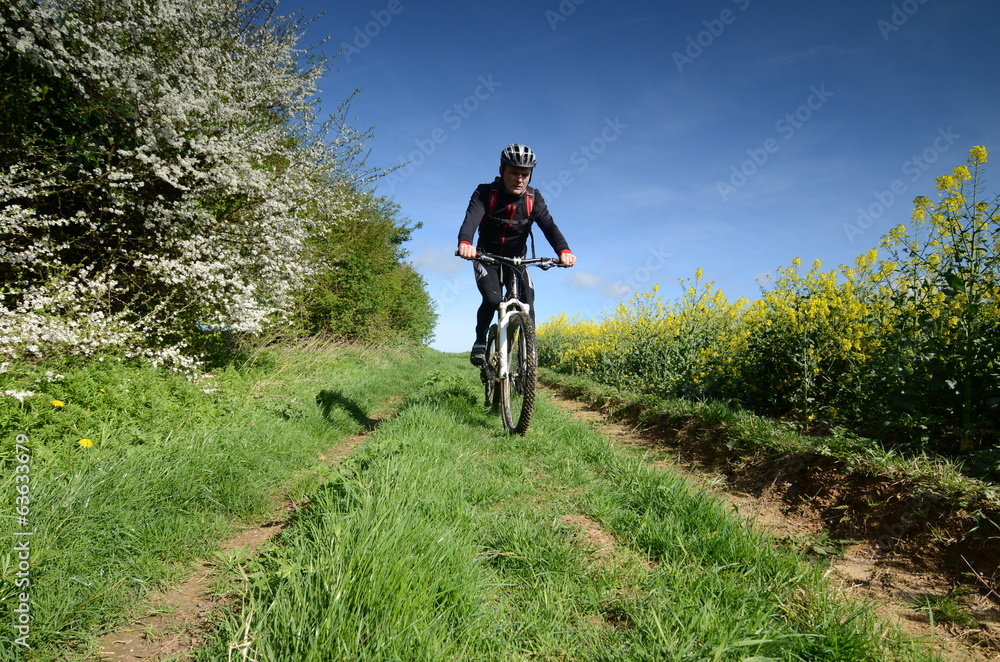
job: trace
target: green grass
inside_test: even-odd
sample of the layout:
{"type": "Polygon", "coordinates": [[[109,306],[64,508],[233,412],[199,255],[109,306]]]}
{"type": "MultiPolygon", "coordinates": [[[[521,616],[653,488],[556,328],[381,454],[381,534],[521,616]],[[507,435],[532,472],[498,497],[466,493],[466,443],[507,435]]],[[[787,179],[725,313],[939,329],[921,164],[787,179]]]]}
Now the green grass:
{"type": "MultiPolygon", "coordinates": [[[[268,350],[246,365],[217,372],[210,382],[195,383],[165,372],[107,361],[84,365],[19,367],[0,374],[0,390],[34,390],[24,403],[3,399],[0,446],[0,538],[14,540],[15,435],[28,435],[31,458],[31,651],[14,644],[15,630],[0,626],[0,660],[95,660],[95,637],[142,612],[149,593],[186,575],[194,561],[214,557],[229,575],[230,607],[214,614],[217,639],[195,654],[204,661],[247,655],[256,660],[928,660],[861,606],[837,601],[805,549],[767,539],[675,474],[654,468],[639,453],[614,447],[602,436],[541,400],[527,436],[507,436],[497,414],[482,408],[479,379],[463,358],[431,352],[299,346],[268,350]],[[304,503],[271,550],[251,559],[217,554],[222,541],[242,525],[270,518],[288,498],[304,503]],[[318,467],[317,457],[346,436],[374,427],[367,444],[333,467],[318,467]],[[390,400],[399,412],[375,427],[372,419],[390,400]],[[45,370],[66,374],[47,381],[45,370]]],[[[13,544],[0,554],[0,622],[14,623],[16,562],[13,544]]]]}
{"type": "Polygon", "coordinates": [[[964,475],[961,465],[929,456],[903,457],[899,453],[882,448],[875,442],[838,429],[827,435],[804,434],[794,424],[765,417],[723,403],[711,401],[690,401],[678,398],[660,398],[604,386],[586,378],[542,368],[541,376],[544,383],[568,395],[603,409],[617,418],[630,421],[644,427],[684,429],[688,438],[705,441],[731,464],[767,461],[784,462],[795,455],[831,458],[842,471],[897,483],[903,479],[906,483],[905,493],[919,494],[957,510],[970,511],[988,531],[996,531],[998,527],[989,521],[1000,509],[1000,488],[996,484],[964,475]]]}
{"type": "MultiPolygon", "coordinates": [[[[30,449],[30,615],[30,651],[14,643],[18,633],[8,626],[0,627],[0,661],[70,659],[85,653],[99,631],[122,623],[150,591],[186,575],[192,561],[209,556],[238,526],[273,517],[282,499],[297,497],[317,484],[312,468],[321,452],[364,427],[369,415],[386,401],[413,389],[436,359],[432,353],[302,346],[260,354],[252,364],[217,372],[211,380],[197,384],[167,372],[108,360],[73,366],[10,366],[0,377],[0,390],[34,391],[24,402],[0,397],[0,539],[11,541],[24,527],[14,519],[16,435],[27,435],[30,449]],[[90,439],[93,447],[80,447],[79,439],[90,439]]],[[[13,623],[20,589],[15,584],[18,561],[11,542],[0,553],[0,623],[13,623]]]]}
{"type": "Polygon", "coordinates": [[[877,620],[865,607],[835,600],[819,566],[806,562],[793,547],[778,545],[726,511],[724,507],[671,472],[656,469],[634,452],[613,447],[604,437],[541,400],[530,432],[524,437],[502,434],[498,416],[483,410],[477,377],[459,357],[448,357],[446,366],[428,370],[425,384],[406,398],[397,416],[380,426],[367,444],[318,489],[273,550],[245,565],[231,610],[218,616],[219,640],[198,653],[201,660],[224,659],[233,646],[259,660],[822,660],[930,660],[877,620]],[[599,529],[606,541],[599,554],[568,515],[599,529]]]}
{"type": "Polygon", "coordinates": [[[977,627],[978,623],[977,619],[961,605],[954,595],[939,596],[931,594],[924,594],[913,600],[911,606],[916,611],[926,613],[932,627],[941,623],[953,624],[965,628],[977,627]]]}

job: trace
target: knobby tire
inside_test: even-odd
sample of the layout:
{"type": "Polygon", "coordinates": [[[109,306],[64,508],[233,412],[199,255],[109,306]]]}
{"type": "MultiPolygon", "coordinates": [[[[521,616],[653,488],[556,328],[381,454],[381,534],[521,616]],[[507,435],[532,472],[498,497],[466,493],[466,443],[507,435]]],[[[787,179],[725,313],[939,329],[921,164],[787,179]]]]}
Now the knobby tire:
{"type": "Polygon", "coordinates": [[[500,389],[501,410],[504,423],[509,432],[524,435],[530,425],[535,401],[537,377],[537,352],[535,332],[533,322],[528,314],[520,312],[513,316],[507,328],[508,374],[507,378],[501,380],[500,389]]]}
{"type": "Polygon", "coordinates": [[[497,325],[493,324],[488,331],[486,352],[484,365],[481,369],[481,379],[483,383],[485,392],[485,405],[488,407],[496,407],[499,403],[499,389],[496,382],[496,377],[499,367],[499,345],[497,337],[497,325]]]}

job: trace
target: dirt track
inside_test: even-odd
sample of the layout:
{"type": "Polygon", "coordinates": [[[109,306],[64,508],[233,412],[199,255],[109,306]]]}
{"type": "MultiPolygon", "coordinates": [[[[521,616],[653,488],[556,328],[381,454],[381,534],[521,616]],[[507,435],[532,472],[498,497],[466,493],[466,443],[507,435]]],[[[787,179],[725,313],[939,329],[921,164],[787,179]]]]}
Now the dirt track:
{"type": "MultiPolygon", "coordinates": [[[[902,495],[895,504],[883,503],[878,516],[872,504],[851,509],[852,495],[862,502],[867,497],[863,491],[851,491],[852,486],[834,471],[794,458],[785,467],[746,464],[738,468],[722,467],[697,445],[685,445],[682,433],[665,434],[640,430],[607,420],[605,416],[582,403],[551,393],[551,400],[558,407],[604,432],[615,443],[645,449],[655,464],[683,472],[695,484],[705,488],[780,541],[798,546],[810,555],[824,557],[829,563],[829,575],[848,595],[871,603],[883,618],[896,622],[909,637],[928,639],[944,660],[960,662],[1000,661],[1000,590],[995,572],[987,577],[974,566],[996,566],[997,558],[971,559],[963,572],[944,570],[944,563],[929,546],[905,537],[912,514],[899,512],[913,505],[902,495]],[[948,596],[977,622],[964,627],[948,623],[933,623],[926,612],[917,606],[929,596],[948,596]],[[885,536],[886,527],[899,536],[885,536]]],[[[947,539],[946,529],[938,534],[947,539]]]]}
{"type": "MultiPolygon", "coordinates": [[[[956,577],[935,567],[935,560],[928,549],[900,538],[887,546],[885,536],[877,533],[878,519],[869,518],[859,530],[860,507],[848,517],[849,487],[834,473],[796,459],[786,467],[745,465],[738,469],[723,470],[710,462],[697,445],[685,446],[682,435],[645,432],[609,420],[586,404],[545,391],[554,405],[605,433],[614,443],[646,450],[654,464],[684,472],[693,483],[704,487],[779,540],[828,559],[830,576],[847,594],[872,603],[883,618],[897,622],[904,633],[931,641],[944,660],[959,662],[1000,661],[1000,602],[996,576],[984,576],[970,568],[962,577],[965,583],[956,583],[956,577]],[[946,623],[932,623],[927,613],[914,607],[925,596],[951,596],[977,621],[975,626],[961,627],[946,623]]],[[[173,656],[180,659],[199,644],[210,611],[218,605],[211,592],[212,562],[201,565],[190,578],[152,601],[154,613],[125,629],[102,637],[102,660],[124,662],[160,660],[173,656]]],[[[283,527],[278,520],[244,531],[224,545],[224,550],[252,554],[283,527]]],[[[357,435],[330,449],[319,461],[335,462],[364,441],[365,435],[357,435]]],[[[583,536],[600,539],[600,526],[577,522],[583,536]]]]}

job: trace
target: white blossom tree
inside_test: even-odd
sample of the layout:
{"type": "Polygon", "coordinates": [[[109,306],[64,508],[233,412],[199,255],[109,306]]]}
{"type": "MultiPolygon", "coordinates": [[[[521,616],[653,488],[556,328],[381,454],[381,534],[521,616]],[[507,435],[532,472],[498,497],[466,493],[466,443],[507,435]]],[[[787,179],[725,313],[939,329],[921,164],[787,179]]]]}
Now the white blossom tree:
{"type": "Polygon", "coordinates": [[[43,0],[13,0],[0,7],[0,114],[10,120],[0,127],[0,358],[13,359],[60,353],[88,354],[112,346],[184,366],[190,344],[208,328],[254,333],[281,317],[311,268],[301,257],[312,223],[334,223],[343,211],[345,193],[373,174],[359,157],[369,134],[356,132],[339,116],[321,125],[315,115],[317,83],[326,65],[297,46],[304,24],[300,17],[276,17],[274,0],[77,0],[71,3],[43,0]]]}

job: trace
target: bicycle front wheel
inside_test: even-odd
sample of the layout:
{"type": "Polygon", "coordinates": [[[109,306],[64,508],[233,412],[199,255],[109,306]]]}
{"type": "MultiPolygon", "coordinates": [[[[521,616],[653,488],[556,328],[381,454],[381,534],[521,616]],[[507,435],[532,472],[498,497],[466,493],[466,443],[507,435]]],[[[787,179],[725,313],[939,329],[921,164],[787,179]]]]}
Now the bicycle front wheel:
{"type": "Polygon", "coordinates": [[[481,369],[481,379],[483,383],[485,392],[485,406],[493,408],[499,404],[499,389],[497,385],[497,374],[499,367],[499,345],[497,339],[497,325],[493,324],[488,331],[487,344],[484,364],[481,369]]]}
{"type": "Polygon", "coordinates": [[[535,403],[537,372],[537,358],[535,330],[530,316],[522,312],[514,314],[507,327],[508,374],[500,383],[500,393],[502,416],[505,425],[510,433],[525,434],[530,424],[535,403]]]}

